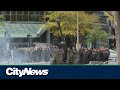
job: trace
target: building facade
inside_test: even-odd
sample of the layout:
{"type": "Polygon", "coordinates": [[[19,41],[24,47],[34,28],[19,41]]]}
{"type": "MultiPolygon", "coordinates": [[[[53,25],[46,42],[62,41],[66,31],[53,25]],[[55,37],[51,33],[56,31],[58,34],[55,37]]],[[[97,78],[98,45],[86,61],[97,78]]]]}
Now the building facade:
{"type": "MultiPolygon", "coordinates": [[[[110,39],[112,35],[111,36],[112,28],[110,25],[110,23],[108,19],[108,16],[105,15],[105,11],[87,11],[86,13],[90,14],[94,14],[93,13],[97,15],[99,18],[99,26],[102,28],[100,29],[104,31],[108,34],[108,38],[104,41],[102,41],[98,40],[96,43],[96,47],[98,48],[102,46],[106,47],[110,47],[109,39],[110,39]]],[[[90,44],[89,42],[88,47],[92,47],[91,42],[90,44]]],[[[97,25],[98,25],[98,24],[97,23],[97,25]]]]}
{"type": "Polygon", "coordinates": [[[3,21],[29,21],[27,22],[31,21],[38,22],[36,21],[41,22],[42,20],[42,16],[43,18],[44,11],[0,11],[0,15],[3,15],[4,17],[3,21]]]}
{"type": "Polygon", "coordinates": [[[40,28],[44,23],[43,19],[44,11],[0,11],[0,40],[1,43],[0,42],[0,47],[4,46],[8,47],[12,47],[13,50],[13,47],[25,47],[30,46],[30,42],[31,44],[31,45],[36,42],[45,43],[50,43],[50,34],[49,36],[50,32],[48,30],[44,30],[41,28],[40,28]],[[1,44],[5,44],[6,45],[3,45],[1,44]],[[8,36],[10,37],[7,37],[8,36]]]}

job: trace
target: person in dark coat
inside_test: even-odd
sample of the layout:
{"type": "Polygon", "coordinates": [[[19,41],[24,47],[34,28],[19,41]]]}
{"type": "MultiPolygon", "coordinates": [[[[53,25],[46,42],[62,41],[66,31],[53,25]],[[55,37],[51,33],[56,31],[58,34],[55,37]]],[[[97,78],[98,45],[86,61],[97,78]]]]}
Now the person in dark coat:
{"type": "Polygon", "coordinates": [[[100,49],[97,49],[96,60],[97,61],[102,61],[102,57],[101,59],[102,56],[102,53],[100,49]]]}
{"type": "Polygon", "coordinates": [[[84,50],[82,49],[80,49],[79,54],[80,62],[78,63],[83,64],[82,60],[83,56],[83,54],[84,50]]]}
{"type": "Polygon", "coordinates": [[[88,61],[92,61],[92,49],[89,48],[88,51],[88,61]]]}
{"type": "Polygon", "coordinates": [[[92,61],[96,61],[96,59],[97,53],[95,49],[93,49],[92,52],[92,61]]]}
{"type": "Polygon", "coordinates": [[[106,50],[105,48],[103,52],[104,60],[104,61],[108,61],[108,60],[110,53],[108,48],[106,48],[106,50]]]}
{"type": "Polygon", "coordinates": [[[101,60],[99,61],[104,62],[105,61],[104,54],[104,49],[102,47],[100,50],[100,55],[101,53],[100,58],[101,60]]]}
{"type": "Polygon", "coordinates": [[[37,51],[34,47],[32,54],[33,58],[33,62],[36,62],[37,58],[36,56],[37,52],[37,51]]]}
{"type": "Polygon", "coordinates": [[[71,48],[70,53],[70,57],[69,64],[73,64],[74,60],[75,60],[73,50],[71,48]]]}
{"type": "Polygon", "coordinates": [[[89,62],[88,56],[89,54],[87,49],[85,49],[85,51],[83,53],[83,57],[82,61],[83,59],[83,64],[88,64],[89,62]]]}
{"type": "Polygon", "coordinates": [[[54,52],[56,52],[54,57],[54,61],[53,64],[60,64],[61,63],[60,56],[60,50],[58,49],[54,52]]]}
{"type": "Polygon", "coordinates": [[[44,56],[44,60],[45,62],[49,62],[51,58],[51,54],[52,54],[49,48],[47,48],[46,50],[45,48],[44,56]]]}
{"type": "Polygon", "coordinates": [[[67,55],[67,59],[66,64],[69,64],[70,58],[70,48],[68,48],[67,55]]]}
{"type": "Polygon", "coordinates": [[[38,51],[38,61],[42,61],[42,48],[40,47],[38,51]]]}

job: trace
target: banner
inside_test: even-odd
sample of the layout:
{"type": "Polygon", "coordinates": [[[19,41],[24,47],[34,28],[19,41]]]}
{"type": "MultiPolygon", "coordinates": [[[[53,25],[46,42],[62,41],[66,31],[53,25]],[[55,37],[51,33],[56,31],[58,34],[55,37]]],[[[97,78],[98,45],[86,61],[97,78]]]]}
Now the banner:
{"type": "Polygon", "coordinates": [[[90,66],[84,65],[60,65],[62,66],[58,65],[39,65],[41,66],[37,65],[36,66],[32,65],[34,66],[26,65],[27,66],[23,65],[18,65],[20,66],[14,65],[1,65],[0,68],[0,79],[120,79],[120,66],[109,66],[111,65],[106,66],[102,66],[98,65],[100,66],[92,65],[94,66],[88,65],[90,66]]]}

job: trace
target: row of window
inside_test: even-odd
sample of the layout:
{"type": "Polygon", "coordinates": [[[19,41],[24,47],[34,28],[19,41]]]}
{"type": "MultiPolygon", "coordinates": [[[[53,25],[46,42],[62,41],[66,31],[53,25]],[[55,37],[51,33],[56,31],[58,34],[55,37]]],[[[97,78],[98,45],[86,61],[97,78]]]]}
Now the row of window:
{"type": "Polygon", "coordinates": [[[42,20],[43,12],[44,11],[0,11],[0,15],[3,15],[4,17],[4,21],[41,21],[42,20]]]}
{"type": "Polygon", "coordinates": [[[42,17],[43,16],[36,16],[30,15],[32,16],[24,15],[10,15],[12,16],[8,15],[5,15],[4,17],[4,21],[40,21],[42,17]]]}
{"type": "Polygon", "coordinates": [[[39,15],[43,14],[43,12],[45,11],[0,11],[0,14],[29,14],[34,15],[32,14],[39,15]]]}
{"type": "MultiPolygon", "coordinates": [[[[13,38],[12,37],[11,42],[29,42],[29,38],[13,38]]],[[[40,38],[32,38],[32,42],[40,42],[40,38]]]]}

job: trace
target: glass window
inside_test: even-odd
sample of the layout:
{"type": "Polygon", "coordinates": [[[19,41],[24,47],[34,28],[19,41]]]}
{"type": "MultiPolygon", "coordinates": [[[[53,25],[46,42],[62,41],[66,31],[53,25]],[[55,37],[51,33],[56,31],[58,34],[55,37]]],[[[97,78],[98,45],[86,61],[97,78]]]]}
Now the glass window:
{"type": "Polygon", "coordinates": [[[29,11],[30,15],[34,15],[34,11],[30,11],[30,13],[29,11]]]}
{"type": "Polygon", "coordinates": [[[23,21],[28,21],[28,15],[23,15],[23,21]]]}
{"type": "Polygon", "coordinates": [[[4,15],[5,14],[10,14],[10,11],[5,11],[4,15]]]}
{"type": "Polygon", "coordinates": [[[11,21],[16,21],[16,15],[12,15],[11,17],[11,21]]]}
{"type": "Polygon", "coordinates": [[[29,16],[29,21],[39,21],[40,20],[39,16],[38,16],[33,15],[29,16]]]}
{"type": "Polygon", "coordinates": [[[38,16],[39,15],[39,11],[36,11],[35,10],[34,15],[38,16]]]}
{"type": "Polygon", "coordinates": [[[43,15],[44,13],[44,11],[39,11],[39,15],[43,15]]]}
{"type": "Polygon", "coordinates": [[[10,21],[10,15],[5,15],[5,21],[10,21]]]}
{"type": "Polygon", "coordinates": [[[10,11],[2,11],[2,14],[10,14],[10,11]]]}
{"type": "Polygon", "coordinates": [[[16,11],[18,12],[16,13],[21,15],[22,13],[22,11],[16,11]]]}
{"type": "Polygon", "coordinates": [[[16,11],[12,11],[12,14],[16,14],[16,11]]]}
{"type": "Polygon", "coordinates": [[[6,14],[6,12],[5,11],[1,11],[1,14],[6,14]]]}
{"type": "Polygon", "coordinates": [[[28,11],[24,11],[24,14],[28,14],[28,11]]]}
{"type": "Polygon", "coordinates": [[[29,17],[29,21],[34,21],[34,16],[30,15],[29,17]]]}
{"type": "Polygon", "coordinates": [[[17,15],[17,21],[22,21],[22,15],[17,15]]]}

